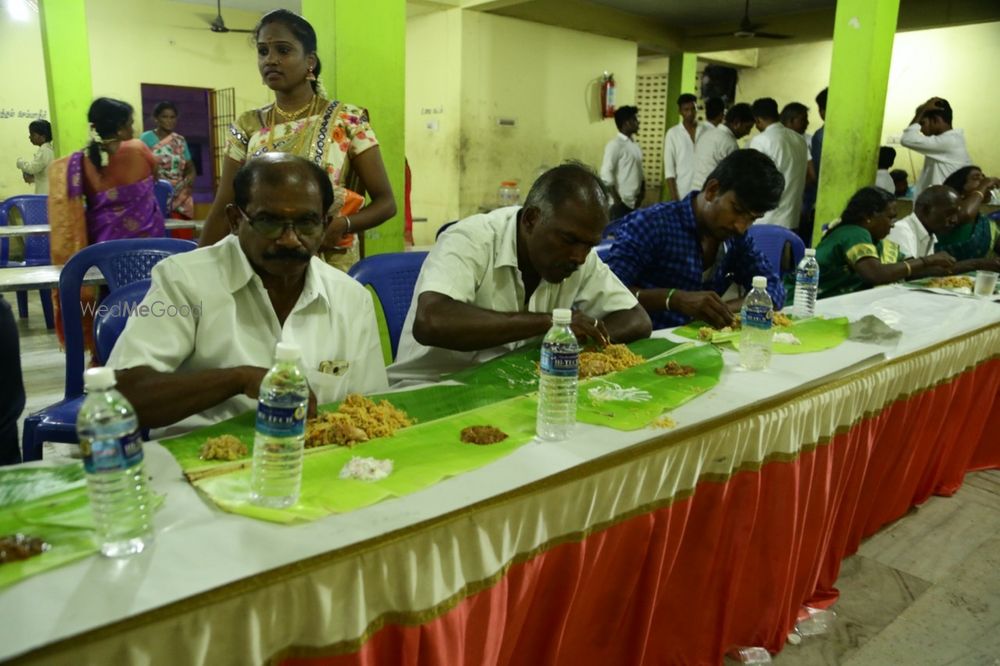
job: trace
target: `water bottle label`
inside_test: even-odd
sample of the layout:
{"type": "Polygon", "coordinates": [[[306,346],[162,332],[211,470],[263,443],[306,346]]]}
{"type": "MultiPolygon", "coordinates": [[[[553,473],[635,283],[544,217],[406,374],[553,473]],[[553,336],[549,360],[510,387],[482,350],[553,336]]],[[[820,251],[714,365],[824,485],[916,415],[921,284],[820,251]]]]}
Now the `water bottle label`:
{"type": "Polygon", "coordinates": [[[262,403],[258,403],[256,423],[256,431],[266,436],[282,438],[303,436],[305,431],[306,406],[302,405],[293,407],[269,405],[262,403]]]}
{"type": "Polygon", "coordinates": [[[818,270],[814,267],[810,267],[806,268],[801,268],[796,271],[796,284],[813,285],[818,284],[819,275],[818,270]]]}
{"type": "Polygon", "coordinates": [[[143,461],[143,449],[139,433],[135,432],[121,437],[95,440],[81,439],[81,451],[86,472],[91,473],[112,472],[126,470],[143,461]]]}
{"type": "Polygon", "coordinates": [[[750,307],[746,307],[743,312],[742,317],[742,321],[744,326],[760,329],[770,329],[772,325],[772,312],[770,308],[750,307]]]}
{"type": "Polygon", "coordinates": [[[543,346],[541,353],[541,368],[542,372],[550,376],[563,377],[574,377],[578,376],[579,355],[577,351],[564,351],[557,348],[552,348],[543,346]]]}

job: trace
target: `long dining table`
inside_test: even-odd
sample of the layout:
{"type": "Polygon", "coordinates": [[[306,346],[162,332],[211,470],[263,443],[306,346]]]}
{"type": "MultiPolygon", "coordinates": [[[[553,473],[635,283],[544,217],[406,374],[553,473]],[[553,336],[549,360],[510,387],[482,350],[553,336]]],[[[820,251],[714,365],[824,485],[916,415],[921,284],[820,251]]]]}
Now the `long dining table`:
{"type": "Polygon", "coordinates": [[[877,342],[849,340],[826,352],[774,356],[769,370],[743,371],[734,352],[726,351],[722,379],[712,391],[670,412],[676,427],[627,432],[582,424],[566,442],[532,442],[498,461],[398,499],[303,524],[278,525],[222,512],[192,489],[169,452],[155,441],[146,445],[147,472],[165,501],[156,518],[156,542],[148,552],[123,562],[93,556],[0,589],[0,658],[27,664],[192,664],[720,664],[726,652],[744,646],[780,651],[803,605],[821,608],[836,602],[839,565],[867,537],[933,495],[952,495],[968,470],[1000,467],[1000,305],[990,300],[933,294],[893,285],[818,302],[819,313],[859,319],[873,314],[902,335],[877,342]]]}
{"type": "MultiPolygon", "coordinates": [[[[0,226],[0,238],[23,237],[33,235],[41,235],[51,233],[51,227],[47,224],[34,224],[30,225],[22,225],[0,226]]],[[[165,229],[169,231],[176,230],[200,230],[204,223],[202,220],[180,220],[170,219],[165,221],[165,229]]]]}

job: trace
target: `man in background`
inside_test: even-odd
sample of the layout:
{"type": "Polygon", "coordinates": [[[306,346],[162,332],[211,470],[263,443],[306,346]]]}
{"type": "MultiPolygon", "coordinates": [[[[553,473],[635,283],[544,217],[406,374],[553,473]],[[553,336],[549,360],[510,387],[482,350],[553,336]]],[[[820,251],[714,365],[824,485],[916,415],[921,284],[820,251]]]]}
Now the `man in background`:
{"type": "Polygon", "coordinates": [[[906,171],[901,169],[895,169],[890,172],[894,187],[894,192],[897,197],[907,197],[910,193],[910,186],[908,182],[908,175],[906,171]]]}
{"type": "Polygon", "coordinates": [[[48,194],[48,175],[47,170],[49,165],[54,159],[51,124],[45,120],[34,120],[29,125],[29,142],[38,148],[34,156],[30,159],[19,158],[16,163],[17,168],[21,170],[23,179],[26,183],[34,184],[35,194],[48,194]]]}
{"type": "Polygon", "coordinates": [[[638,110],[636,106],[623,106],[616,110],[614,116],[618,134],[607,143],[600,171],[600,177],[610,190],[614,202],[611,208],[610,219],[615,220],[625,216],[641,205],[645,187],[643,175],[642,150],[633,138],[639,129],[638,110]]]}
{"type": "Polygon", "coordinates": [[[777,104],[773,98],[760,98],[753,103],[752,110],[755,117],[756,127],[760,133],[751,140],[749,147],[759,151],[770,157],[784,178],[784,189],[777,207],[767,212],[757,223],[779,225],[794,231],[799,228],[803,193],[807,174],[808,158],[805,142],[799,134],[787,128],[780,122],[777,104]]]}
{"type": "Polygon", "coordinates": [[[730,108],[725,117],[725,122],[717,127],[706,131],[695,146],[693,188],[699,190],[703,188],[708,176],[724,158],[739,149],[737,141],[747,135],[754,126],[755,120],[750,105],[745,103],[739,103],[730,108]]]}
{"type": "Polygon", "coordinates": [[[917,108],[911,123],[903,132],[900,144],[923,155],[925,160],[923,168],[915,186],[915,197],[932,185],[941,184],[952,173],[962,167],[971,165],[972,161],[967,150],[963,131],[952,128],[953,112],[948,101],[937,97],[933,97],[917,108]]]}
{"type": "Polygon", "coordinates": [[[827,104],[828,88],[824,88],[815,98],[817,109],[821,119],[824,123],[813,135],[811,141],[811,156],[814,166],[814,170],[818,179],[821,161],[822,147],[825,131],[825,109],[827,104]]]}
{"type": "Polygon", "coordinates": [[[878,165],[878,169],[876,173],[875,186],[883,189],[891,193],[896,193],[896,188],[893,178],[890,174],[890,170],[894,163],[896,152],[891,146],[883,146],[879,148],[878,165]]]}
{"type": "Polygon", "coordinates": [[[712,97],[705,101],[705,120],[714,127],[718,127],[724,120],[726,110],[724,100],[717,97],[712,97]]]}
{"type": "Polygon", "coordinates": [[[664,146],[664,177],[672,200],[680,200],[694,188],[694,149],[697,142],[710,127],[709,123],[699,123],[697,119],[696,98],[693,94],[687,93],[678,96],[677,105],[681,120],[678,124],[667,131],[664,146]]]}
{"type": "Polygon", "coordinates": [[[815,213],[815,205],[817,193],[817,178],[811,152],[811,143],[812,135],[806,131],[809,125],[808,108],[803,103],[791,102],[782,109],[780,116],[781,123],[788,129],[802,137],[806,147],[807,163],[805,184],[803,190],[802,205],[799,217],[798,233],[805,243],[810,246],[815,213]]]}

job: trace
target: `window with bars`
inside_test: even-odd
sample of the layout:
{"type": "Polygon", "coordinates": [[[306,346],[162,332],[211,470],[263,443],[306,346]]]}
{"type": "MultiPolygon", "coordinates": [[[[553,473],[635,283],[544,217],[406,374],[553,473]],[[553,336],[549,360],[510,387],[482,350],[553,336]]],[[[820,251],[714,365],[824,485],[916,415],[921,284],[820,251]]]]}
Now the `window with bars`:
{"type": "Polygon", "coordinates": [[[230,88],[210,91],[209,96],[212,127],[212,152],[215,164],[215,174],[214,191],[218,191],[219,180],[221,176],[226,152],[227,140],[230,125],[235,123],[235,88],[230,88]]]}

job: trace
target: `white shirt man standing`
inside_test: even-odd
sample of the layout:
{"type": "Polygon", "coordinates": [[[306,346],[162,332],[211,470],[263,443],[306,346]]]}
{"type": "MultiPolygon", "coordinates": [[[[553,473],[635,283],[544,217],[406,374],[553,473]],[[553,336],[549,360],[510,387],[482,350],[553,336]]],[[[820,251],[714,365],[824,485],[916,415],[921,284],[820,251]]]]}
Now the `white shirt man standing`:
{"type": "Polygon", "coordinates": [[[808,157],[805,143],[801,135],[781,124],[776,101],[771,98],[760,98],[753,103],[752,110],[756,120],[756,126],[760,133],[751,140],[749,147],[765,154],[772,159],[785,179],[785,187],[777,208],[767,213],[756,222],[760,224],[775,224],[795,231],[799,226],[803,194],[808,166],[808,157]]]}
{"type": "Polygon", "coordinates": [[[925,159],[923,168],[915,186],[915,197],[931,185],[941,184],[952,173],[962,167],[971,165],[972,161],[967,150],[963,131],[952,128],[953,114],[950,104],[944,99],[934,97],[917,108],[915,115],[911,123],[903,132],[900,144],[923,155],[925,159]]]}
{"type": "Polygon", "coordinates": [[[54,154],[52,146],[52,132],[50,122],[43,120],[35,120],[29,124],[29,141],[38,149],[31,160],[19,158],[16,163],[17,168],[21,170],[25,182],[34,184],[35,194],[48,194],[49,184],[47,170],[54,158],[54,154]]]}
{"type": "Polygon", "coordinates": [[[664,176],[669,191],[673,200],[680,200],[695,188],[694,181],[694,149],[703,134],[712,126],[708,123],[699,123],[697,119],[696,98],[693,94],[686,93],[679,96],[677,103],[682,121],[667,131],[664,146],[664,176]]]}
{"type": "Polygon", "coordinates": [[[638,109],[634,106],[623,106],[615,111],[615,122],[619,132],[606,146],[600,172],[601,179],[610,189],[614,200],[610,217],[613,220],[623,217],[641,205],[645,189],[641,148],[633,139],[639,128],[638,109]]]}
{"type": "Polygon", "coordinates": [[[725,116],[725,121],[718,126],[705,132],[695,145],[694,159],[693,189],[701,191],[708,177],[720,162],[731,153],[739,149],[738,140],[747,135],[754,126],[755,121],[750,105],[745,103],[739,103],[730,108],[725,116]]]}

